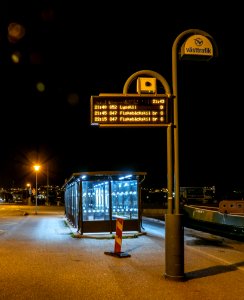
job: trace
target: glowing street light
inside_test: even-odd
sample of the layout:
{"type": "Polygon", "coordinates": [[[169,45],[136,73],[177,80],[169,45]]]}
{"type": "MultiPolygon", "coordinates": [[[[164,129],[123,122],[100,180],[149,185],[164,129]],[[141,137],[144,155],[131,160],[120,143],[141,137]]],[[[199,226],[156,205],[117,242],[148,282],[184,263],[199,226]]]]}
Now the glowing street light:
{"type": "Polygon", "coordinates": [[[32,184],[28,183],[25,185],[27,186],[28,196],[28,205],[31,205],[31,185],[32,184]]]}
{"type": "Polygon", "coordinates": [[[36,172],[36,195],[35,210],[35,214],[37,214],[37,174],[40,168],[40,165],[36,165],[35,164],[34,169],[36,172]]]}

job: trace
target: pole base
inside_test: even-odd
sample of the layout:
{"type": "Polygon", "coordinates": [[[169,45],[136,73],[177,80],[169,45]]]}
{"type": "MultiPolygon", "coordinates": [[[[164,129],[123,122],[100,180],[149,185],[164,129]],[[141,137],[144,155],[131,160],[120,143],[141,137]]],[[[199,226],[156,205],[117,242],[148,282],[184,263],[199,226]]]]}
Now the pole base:
{"type": "Polygon", "coordinates": [[[168,279],[177,280],[181,280],[184,276],[184,232],[183,219],[183,215],[179,214],[166,214],[165,217],[165,275],[168,279]]]}
{"type": "Polygon", "coordinates": [[[131,255],[125,252],[104,252],[104,254],[117,257],[122,258],[131,257],[131,255]]]}
{"type": "Polygon", "coordinates": [[[166,280],[179,281],[186,281],[186,279],[185,274],[180,276],[175,275],[177,276],[175,276],[169,275],[165,273],[164,276],[164,277],[166,280]]]}

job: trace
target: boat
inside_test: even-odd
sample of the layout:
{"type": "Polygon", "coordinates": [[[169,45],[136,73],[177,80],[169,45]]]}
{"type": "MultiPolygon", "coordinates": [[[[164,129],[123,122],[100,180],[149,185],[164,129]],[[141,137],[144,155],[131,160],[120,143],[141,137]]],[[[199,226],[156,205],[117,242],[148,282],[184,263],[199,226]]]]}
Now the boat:
{"type": "Polygon", "coordinates": [[[244,241],[244,200],[221,200],[217,207],[202,205],[187,204],[183,205],[182,210],[184,217],[184,226],[190,228],[211,233],[228,238],[237,240],[244,241]]]}

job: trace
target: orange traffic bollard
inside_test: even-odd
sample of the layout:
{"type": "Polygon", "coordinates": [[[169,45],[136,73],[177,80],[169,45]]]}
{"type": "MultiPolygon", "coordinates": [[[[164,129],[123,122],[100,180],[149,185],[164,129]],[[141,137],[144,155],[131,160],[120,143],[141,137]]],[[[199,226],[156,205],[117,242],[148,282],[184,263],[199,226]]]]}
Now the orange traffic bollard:
{"type": "Polygon", "coordinates": [[[123,225],[123,221],[125,221],[121,218],[117,218],[116,221],[116,232],[115,239],[114,252],[104,252],[105,254],[119,257],[121,258],[125,257],[129,257],[132,256],[127,253],[121,251],[122,243],[122,239],[123,225]]]}

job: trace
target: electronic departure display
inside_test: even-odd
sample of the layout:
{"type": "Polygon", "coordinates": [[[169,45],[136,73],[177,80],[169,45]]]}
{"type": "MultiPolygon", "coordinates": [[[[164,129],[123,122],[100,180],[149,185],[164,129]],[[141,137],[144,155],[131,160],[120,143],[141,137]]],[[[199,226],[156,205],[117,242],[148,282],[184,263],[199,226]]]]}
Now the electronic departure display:
{"type": "Polygon", "coordinates": [[[98,96],[91,96],[91,125],[96,125],[102,127],[124,127],[167,126],[169,122],[169,99],[167,95],[163,94],[154,95],[138,94],[129,95],[119,94],[101,94],[98,96]]]}

